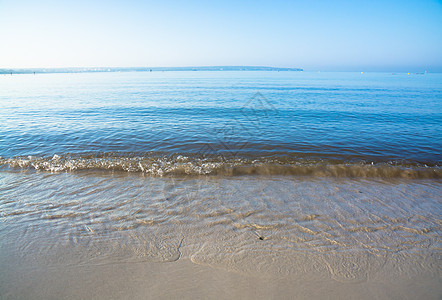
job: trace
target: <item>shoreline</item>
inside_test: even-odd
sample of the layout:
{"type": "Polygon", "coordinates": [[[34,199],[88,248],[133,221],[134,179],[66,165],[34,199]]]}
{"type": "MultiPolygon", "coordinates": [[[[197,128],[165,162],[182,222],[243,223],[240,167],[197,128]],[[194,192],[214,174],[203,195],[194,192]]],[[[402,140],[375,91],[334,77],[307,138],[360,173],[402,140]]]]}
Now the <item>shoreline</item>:
{"type": "Polygon", "coordinates": [[[129,174],[0,172],[0,192],[2,219],[0,226],[0,297],[29,299],[66,298],[163,298],[280,299],[299,298],[364,299],[381,298],[404,299],[438,299],[442,294],[441,288],[440,195],[442,184],[440,180],[317,178],[281,176],[257,176],[186,178],[165,178],[145,177],[129,174]]]}
{"type": "MultiPolygon", "coordinates": [[[[300,278],[293,277],[267,278],[245,275],[195,264],[186,258],[173,263],[144,263],[108,264],[84,266],[42,267],[37,269],[28,266],[14,267],[14,272],[10,278],[2,278],[2,298],[39,299],[83,299],[87,298],[102,299],[205,299],[209,298],[224,299],[290,299],[294,297],[298,299],[371,299],[375,298],[402,299],[440,299],[440,279],[430,273],[418,274],[393,275],[386,272],[377,275],[367,281],[347,283],[316,275],[311,275],[300,278]]],[[[411,263],[403,272],[412,269],[411,263]]],[[[418,259],[413,263],[420,263],[418,259]]]]}

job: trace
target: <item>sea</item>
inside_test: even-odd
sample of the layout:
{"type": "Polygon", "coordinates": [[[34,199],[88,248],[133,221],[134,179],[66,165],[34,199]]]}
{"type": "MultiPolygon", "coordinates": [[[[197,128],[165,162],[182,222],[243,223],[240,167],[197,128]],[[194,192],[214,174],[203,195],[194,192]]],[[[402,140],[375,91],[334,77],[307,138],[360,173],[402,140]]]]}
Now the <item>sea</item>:
{"type": "Polygon", "coordinates": [[[136,262],[175,262],[181,259],[223,270],[266,276],[297,276],[303,272],[318,272],[340,282],[365,282],[381,273],[426,274],[434,279],[433,295],[439,295],[442,221],[442,73],[391,73],[271,71],[154,71],[150,72],[97,72],[0,75],[0,244],[2,296],[28,294],[17,284],[31,265],[34,269],[136,262]]]}
{"type": "Polygon", "coordinates": [[[173,72],[133,72],[2,75],[0,81],[0,149],[0,165],[50,171],[74,171],[88,169],[115,171],[140,172],[153,175],[246,174],[293,174],[342,176],[421,177],[441,178],[442,140],[442,74],[349,73],[213,71],[173,72]]]}

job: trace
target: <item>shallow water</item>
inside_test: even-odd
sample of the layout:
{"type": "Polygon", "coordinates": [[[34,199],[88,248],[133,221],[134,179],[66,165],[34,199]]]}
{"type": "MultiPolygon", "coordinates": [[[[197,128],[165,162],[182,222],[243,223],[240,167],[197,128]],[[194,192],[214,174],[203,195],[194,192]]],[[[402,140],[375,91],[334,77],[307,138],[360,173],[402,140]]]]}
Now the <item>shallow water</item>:
{"type": "Polygon", "coordinates": [[[3,247],[18,247],[23,256],[48,254],[48,260],[66,259],[66,253],[70,253],[78,264],[96,263],[114,256],[115,262],[136,261],[177,261],[183,254],[196,262],[243,270],[257,267],[252,261],[259,259],[262,268],[292,268],[290,260],[296,258],[299,252],[322,254],[341,252],[354,253],[362,252],[374,257],[386,257],[400,253],[420,253],[425,256],[441,249],[441,182],[432,180],[394,180],[309,179],[296,177],[247,177],[157,178],[131,174],[104,174],[96,173],[56,174],[28,172],[23,173],[11,172],[0,172],[1,189],[0,193],[2,220],[0,232],[3,247]],[[281,264],[275,264],[275,255],[281,260],[281,264]]]}

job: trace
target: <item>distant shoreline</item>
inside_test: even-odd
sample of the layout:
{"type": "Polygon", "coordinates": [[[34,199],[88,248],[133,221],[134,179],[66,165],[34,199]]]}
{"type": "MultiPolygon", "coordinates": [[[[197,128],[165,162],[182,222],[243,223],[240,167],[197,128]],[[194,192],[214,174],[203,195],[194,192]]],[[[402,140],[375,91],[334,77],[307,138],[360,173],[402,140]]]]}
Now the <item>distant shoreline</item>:
{"type": "Polygon", "coordinates": [[[63,68],[26,68],[4,69],[0,69],[0,74],[22,74],[45,73],[80,73],[103,72],[142,72],[165,71],[304,71],[300,68],[282,68],[276,67],[254,66],[209,66],[207,67],[137,67],[99,67],[83,68],[79,67],[63,68]]]}

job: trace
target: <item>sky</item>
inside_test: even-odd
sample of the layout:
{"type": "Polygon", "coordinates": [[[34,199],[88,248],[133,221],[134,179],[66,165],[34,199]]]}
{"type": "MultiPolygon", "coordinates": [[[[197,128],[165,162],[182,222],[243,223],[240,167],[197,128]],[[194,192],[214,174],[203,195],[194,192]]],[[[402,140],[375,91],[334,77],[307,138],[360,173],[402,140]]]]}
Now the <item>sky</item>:
{"type": "Polygon", "coordinates": [[[306,70],[351,71],[442,72],[442,0],[336,1],[266,1],[262,0],[246,1],[237,0],[209,1],[190,0],[136,1],[104,1],[0,0],[0,68],[79,67],[154,67],[244,65],[253,66],[298,67],[306,70]]]}

